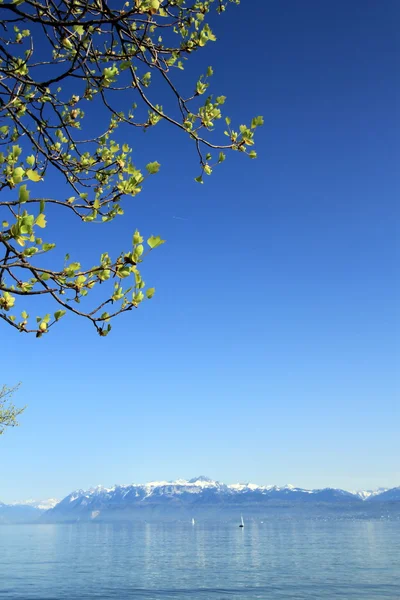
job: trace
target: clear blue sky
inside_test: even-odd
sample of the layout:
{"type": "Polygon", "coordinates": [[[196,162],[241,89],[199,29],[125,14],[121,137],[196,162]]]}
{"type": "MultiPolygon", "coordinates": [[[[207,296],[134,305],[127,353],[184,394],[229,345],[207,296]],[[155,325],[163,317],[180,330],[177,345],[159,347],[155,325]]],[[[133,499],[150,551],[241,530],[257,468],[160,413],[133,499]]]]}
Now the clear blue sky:
{"type": "MultiPolygon", "coordinates": [[[[0,438],[0,501],[64,496],[74,488],[205,475],[227,482],[246,481],[315,487],[334,486],[350,489],[400,485],[399,388],[398,270],[399,130],[399,5],[397,0],[329,3],[316,0],[278,2],[260,1],[231,8],[216,24],[217,44],[193,58],[194,74],[213,64],[215,72],[212,92],[228,96],[227,113],[240,123],[262,113],[266,124],[258,134],[258,161],[232,155],[202,187],[192,181],[198,173],[197,160],[182,137],[161,126],[149,134],[129,133],[138,165],[156,159],[163,165],[122,219],[104,227],[85,225],[86,238],[75,246],[87,249],[89,266],[102,249],[116,252],[128,246],[136,225],[146,234],[159,233],[169,241],[144,264],[144,277],[158,288],[154,301],[115,322],[112,334],[103,340],[87,325],[67,317],[52,334],[38,341],[0,326],[2,353],[0,383],[24,382],[15,400],[29,405],[19,427],[0,438]]],[[[55,236],[64,252],[74,244],[58,231],[55,236]]]]}

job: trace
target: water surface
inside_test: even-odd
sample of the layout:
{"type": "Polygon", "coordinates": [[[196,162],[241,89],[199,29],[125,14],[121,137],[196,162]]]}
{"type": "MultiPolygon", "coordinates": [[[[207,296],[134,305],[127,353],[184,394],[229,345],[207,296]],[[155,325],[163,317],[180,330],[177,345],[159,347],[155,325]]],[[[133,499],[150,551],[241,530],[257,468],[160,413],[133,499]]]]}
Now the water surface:
{"type": "Polygon", "coordinates": [[[196,600],[237,599],[300,600],[346,599],[359,600],[400,600],[400,521],[320,521],[300,520],[247,524],[243,530],[233,524],[150,524],[24,525],[0,527],[0,598],[11,600],[88,600],[113,598],[122,600],[130,598],[196,600]]]}

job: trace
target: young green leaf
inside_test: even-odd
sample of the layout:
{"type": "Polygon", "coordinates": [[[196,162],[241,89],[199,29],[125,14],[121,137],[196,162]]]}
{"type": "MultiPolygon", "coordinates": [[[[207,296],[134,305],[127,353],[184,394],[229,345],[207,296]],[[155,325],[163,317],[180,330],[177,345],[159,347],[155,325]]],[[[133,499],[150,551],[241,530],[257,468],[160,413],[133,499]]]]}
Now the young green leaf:
{"type": "Polygon", "coordinates": [[[20,203],[24,203],[28,201],[29,199],[29,192],[26,185],[22,185],[19,189],[19,201],[20,203]]]}
{"type": "Polygon", "coordinates": [[[133,236],[133,244],[139,244],[143,242],[143,238],[140,234],[138,230],[136,230],[133,236]]]}
{"type": "Polygon", "coordinates": [[[81,25],[74,25],[74,29],[78,34],[79,36],[83,36],[85,31],[83,26],[81,25]]]}
{"type": "Polygon", "coordinates": [[[254,118],[253,117],[251,124],[251,128],[254,129],[259,126],[262,126],[264,123],[263,117],[262,116],[258,116],[254,118]]]}
{"type": "Polygon", "coordinates": [[[18,167],[13,170],[12,177],[14,184],[20,183],[25,174],[25,170],[20,167],[18,167]]]}
{"type": "Polygon", "coordinates": [[[64,310],[59,310],[55,312],[54,315],[55,320],[58,321],[66,314],[66,311],[64,310]]]}
{"type": "Polygon", "coordinates": [[[161,245],[161,244],[165,243],[165,240],[163,240],[159,237],[161,236],[150,236],[152,237],[148,238],[147,242],[151,249],[153,249],[161,245]]]}
{"type": "Polygon", "coordinates": [[[33,169],[28,169],[26,172],[27,177],[32,181],[34,182],[38,182],[41,181],[42,177],[35,171],[31,170],[33,169]]]}
{"type": "Polygon", "coordinates": [[[52,250],[56,245],[55,243],[44,243],[42,246],[42,251],[45,252],[52,250]]]}
{"type": "Polygon", "coordinates": [[[35,223],[38,227],[43,228],[47,227],[46,226],[46,220],[45,215],[41,213],[42,214],[39,214],[35,221],[35,223]]]}
{"type": "Polygon", "coordinates": [[[148,163],[146,166],[146,168],[149,174],[156,174],[159,170],[161,165],[157,162],[156,161],[154,162],[148,163]]]}

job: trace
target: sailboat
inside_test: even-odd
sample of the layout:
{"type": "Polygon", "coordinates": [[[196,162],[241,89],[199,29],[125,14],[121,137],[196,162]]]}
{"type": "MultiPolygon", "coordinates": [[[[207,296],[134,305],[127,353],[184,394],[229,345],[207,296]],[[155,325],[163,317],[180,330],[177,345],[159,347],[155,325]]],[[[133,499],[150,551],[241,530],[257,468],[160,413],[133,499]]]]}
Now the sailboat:
{"type": "Polygon", "coordinates": [[[243,516],[241,516],[241,522],[239,526],[240,528],[244,528],[244,525],[243,516]]]}
{"type": "Polygon", "coordinates": [[[195,520],[193,517],[191,522],[194,527],[195,524],[195,520]]]}

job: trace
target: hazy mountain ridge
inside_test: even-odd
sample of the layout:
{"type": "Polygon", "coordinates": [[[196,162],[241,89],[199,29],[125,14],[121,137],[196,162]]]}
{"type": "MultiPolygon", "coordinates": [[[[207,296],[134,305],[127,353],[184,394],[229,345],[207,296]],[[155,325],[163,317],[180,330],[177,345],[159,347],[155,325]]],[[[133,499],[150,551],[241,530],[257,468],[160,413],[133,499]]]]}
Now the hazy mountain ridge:
{"type": "Polygon", "coordinates": [[[28,523],[38,521],[41,515],[48,510],[53,508],[58,504],[59,500],[52,498],[51,499],[36,501],[38,500],[29,500],[9,503],[7,504],[0,501],[0,524],[19,523],[28,523]]]}
{"type": "Polygon", "coordinates": [[[31,499],[23,501],[9,503],[9,506],[30,506],[37,509],[43,510],[47,510],[55,507],[60,501],[59,499],[50,498],[45,500],[35,500],[31,499]]]}

